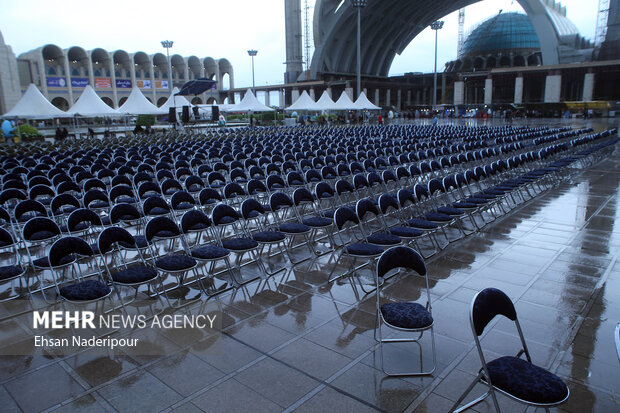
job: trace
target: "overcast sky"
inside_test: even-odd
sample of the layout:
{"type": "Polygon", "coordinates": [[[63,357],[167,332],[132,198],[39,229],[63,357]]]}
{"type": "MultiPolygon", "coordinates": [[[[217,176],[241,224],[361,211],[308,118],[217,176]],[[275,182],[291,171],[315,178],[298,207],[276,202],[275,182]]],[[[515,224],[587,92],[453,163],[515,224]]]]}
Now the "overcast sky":
{"type": "MultiPolygon", "coordinates": [[[[77,45],[87,50],[100,47],[110,51],[122,48],[128,52],[144,51],[149,54],[165,51],[159,41],[169,39],[175,41],[170,53],[229,59],[234,67],[235,87],[251,86],[251,64],[247,49],[255,49],[259,51],[255,61],[256,85],[282,83],[285,66],[284,6],[282,0],[251,1],[247,0],[173,2],[167,0],[108,0],[101,2],[78,0],[64,0],[57,2],[42,0],[3,0],[0,15],[0,28],[5,40],[17,55],[51,42],[63,48],[77,45]]],[[[393,63],[390,74],[401,74],[407,72],[431,72],[433,68],[434,40],[431,29],[427,29],[419,35],[393,63]]],[[[598,0],[563,0],[568,16],[587,39],[594,39],[598,0]]],[[[466,8],[465,31],[500,11],[521,10],[517,2],[508,0],[486,0],[466,8]]],[[[439,32],[438,68],[456,57],[457,43],[457,12],[445,17],[445,28],[439,32]]],[[[309,5],[313,6],[315,0],[309,0],[309,5]]]]}

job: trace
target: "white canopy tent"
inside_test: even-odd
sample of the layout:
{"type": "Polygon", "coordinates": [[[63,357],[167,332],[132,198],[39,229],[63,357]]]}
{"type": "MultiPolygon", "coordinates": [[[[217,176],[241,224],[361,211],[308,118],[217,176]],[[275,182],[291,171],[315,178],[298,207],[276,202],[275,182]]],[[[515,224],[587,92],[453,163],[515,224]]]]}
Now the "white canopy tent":
{"type": "Polygon", "coordinates": [[[48,101],[34,84],[30,84],[23,96],[11,110],[3,115],[4,118],[40,119],[47,119],[63,117],[71,117],[72,115],[60,110],[48,101]]]}
{"type": "Polygon", "coordinates": [[[354,104],[354,110],[380,110],[381,108],[371,103],[366,96],[364,92],[362,92],[357,99],[354,104]]]}
{"type": "Polygon", "coordinates": [[[317,110],[324,111],[331,111],[338,110],[334,102],[329,95],[325,89],[318,101],[316,102],[317,108],[317,110]]]}
{"type": "Polygon", "coordinates": [[[224,110],[228,112],[259,112],[274,111],[274,109],[261,103],[256,97],[250,89],[248,89],[240,103],[228,106],[224,109],[220,104],[220,110],[224,110]]]}
{"type": "Polygon", "coordinates": [[[285,109],[287,111],[316,111],[320,110],[318,107],[317,103],[313,101],[306,91],[303,91],[299,97],[292,105],[285,109]]]}
{"type": "Polygon", "coordinates": [[[334,110],[340,110],[344,111],[349,110],[356,110],[355,105],[346,92],[343,92],[335,103],[334,105],[336,109],[334,110]]]}
{"type": "Polygon", "coordinates": [[[171,94],[167,100],[159,109],[165,112],[163,113],[168,113],[171,107],[175,107],[177,112],[182,111],[182,106],[192,106],[192,105],[185,96],[181,96],[177,95],[179,91],[178,87],[174,87],[171,94]]]}
{"type": "Polygon", "coordinates": [[[87,85],[76,102],[67,112],[67,114],[74,115],[78,115],[86,117],[105,116],[120,116],[121,114],[116,110],[107,105],[96,93],[94,89],[89,85],[87,85]]]}
{"type": "Polygon", "coordinates": [[[159,108],[147,100],[138,87],[134,87],[130,95],[126,101],[118,110],[121,114],[136,115],[144,115],[148,114],[157,115],[164,114],[169,112],[167,110],[163,110],[159,108]]]}

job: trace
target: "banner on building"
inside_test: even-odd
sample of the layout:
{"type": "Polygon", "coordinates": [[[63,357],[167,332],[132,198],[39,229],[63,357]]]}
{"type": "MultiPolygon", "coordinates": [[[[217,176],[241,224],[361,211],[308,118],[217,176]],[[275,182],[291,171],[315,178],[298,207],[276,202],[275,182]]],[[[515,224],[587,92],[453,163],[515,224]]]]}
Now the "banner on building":
{"type": "Polygon", "coordinates": [[[132,83],[130,79],[116,79],[116,87],[119,88],[123,88],[128,89],[132,88],[132,83]]]}
{"type": "Polygon", "coordinates": [[[151,81],[149,80],[136,80],[137,87],[141,89],[151,89],[151,81]]]}
{"type": "Polygon", "coordinates": [[[159,90],[162,89],[169,89],[168,82],[167,80],[164,80],[160,81],[155,81],[155,88],[159,90]]]}
{"type": "Polygon", "coordinates": [[[61,87],[63,88],[67,86],[66,78],[62,77],[47,77],[47,86],[50,87],[61,87]]]}
{"type": "Polygon", "coordinates": [[[95,88],[110,88],[112,87],[111,80],[110,78],[94,78],[94,82],[95,88]]]}
{"type": "Polygon", "coordinates": [[[87,78],[76,78],[72,77],[71,80],[71,86],[75,88],[82,88],[86,87],[89,83],[89,79],[87,78]]]}

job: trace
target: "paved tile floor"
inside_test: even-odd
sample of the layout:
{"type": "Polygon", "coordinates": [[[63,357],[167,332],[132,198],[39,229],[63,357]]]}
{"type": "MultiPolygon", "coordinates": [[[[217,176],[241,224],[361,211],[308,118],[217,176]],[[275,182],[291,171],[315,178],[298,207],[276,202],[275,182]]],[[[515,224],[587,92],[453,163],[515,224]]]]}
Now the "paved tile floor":
{"type": "MultiPolygon", "coordinates": [[[[155,411],[208,412],[334,411],[347,412],[447,412],[480,367],[467,317],[473,294],[485,287],[495,286],[506,292],[515,303],[534,362],[550,368],[568,382],[572,398],[557,410],[576,413],[620,411],[620,369],[612,334],[620,317],[620,229],[614,225],[619,215],[620,154],[616,151],[611,157],[575,175],[573,179],[523,205],[476,234],[454,243],[428,263],[436,331],[438,369],[433,376],[420,378],[386,378],[379,367],[379,355],[373,338],[375,295],[365,296],[346,281],[326,283],[326,273],[334,268],[333,257],[327,255],[260,282],[218,296],[225,315],[222,335],[175,338],[155,333],[145,339],[165,350],[166,356],[130,356],[120,351],[105,357],[88,351],[58,358],[41,351],[32,356],[0,356],[0,412],[26,411],[151,412],[155,411]]],[[[517,336],[511,325],[504,321],[493,322],[481,341],[489,355],[514,353],[517,336]]],[[[395,278],[385,290],[387,299],[416,299],[419,294],[419,279],[395,278]]],[[[386,353],[386,362],[395,367],[413,355],[398,345],[386,353]]],[[[500,403],[504,412],[521,412],[527,409],[500,396],[500,403]]],[[[14,328],[11,318],[0,323],[3,336],[14,328]]],[[[492,411],[492,405],[486,402],[475,407],[475,411],[492,411]]],[[[596,124],[598,128],[616,125],[596,124]]]]}

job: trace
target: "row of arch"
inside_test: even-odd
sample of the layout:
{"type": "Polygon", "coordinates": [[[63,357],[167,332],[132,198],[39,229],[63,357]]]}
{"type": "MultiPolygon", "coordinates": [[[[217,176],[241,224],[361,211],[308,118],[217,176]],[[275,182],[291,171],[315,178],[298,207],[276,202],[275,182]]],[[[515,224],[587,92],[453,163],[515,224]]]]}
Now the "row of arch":
{"type": "MultiPolygon", "coordinates": [[[[111,77],[113,71],[115,78],[125,78],[130,79],[143,78],[168,79],[168,62],[165,53],[157,53],[150,55],[142,51],[131,53],[121,50],[111,52],[98,48],[88,51],[77,45],[64,50],[53,44],[49,44],[42,47],[20,55],[18,59],[29,60],[42,60],[46,76],[67,76],[67,67],[71,76],[102,76],[111,77]]],[[[219,84],[220,88],[233,88],[233,66],[226,58],[216,59],[206,57],[201,59],[196,56],[184,57],[174,53],[170,58],[172,80],[181,82],[203,77],[214,79],[219,82],[228,74],[229,85],[219,84]]]]}
{"type": "Polygon", "coordinates": [[[512,67],[538,66],[542,65],[542,56],[540,52],[537,52],[526,55],[517,54],[503,55],[491,54],[493,55],[467,57],[448,62],[445,67],[445,72],[468,72],[480,70],[489,70],[495,68],[512,67]]]}

